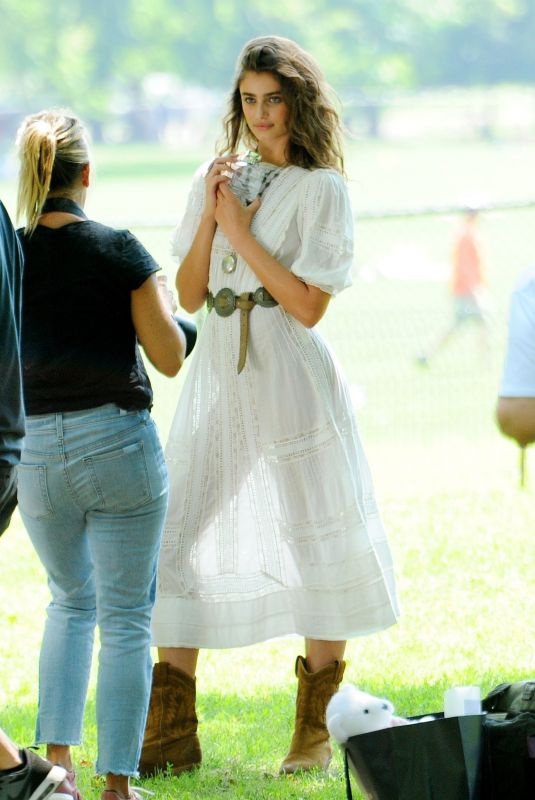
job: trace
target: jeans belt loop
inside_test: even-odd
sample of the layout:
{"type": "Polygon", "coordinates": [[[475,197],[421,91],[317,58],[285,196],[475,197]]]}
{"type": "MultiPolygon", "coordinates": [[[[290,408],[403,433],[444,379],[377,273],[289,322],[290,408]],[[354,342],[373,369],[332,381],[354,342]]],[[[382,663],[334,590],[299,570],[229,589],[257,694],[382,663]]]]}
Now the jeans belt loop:
{"type": "Polygon", "coordinates": [[[266,308],[274,307],[279,304],[264,287],[260,286],[253,292],[244,292],[236,296],[231,288],[222,288],[215,296],[209,291],[207,295],[207,308],[209,313],[213,309],[219,316],[226,317],[231,315],[236,309],[240,309],[240,342],[237,372],[241,373],[245,365],[247,353],[249,322],[249,313],[256,304],[266,308]]]}

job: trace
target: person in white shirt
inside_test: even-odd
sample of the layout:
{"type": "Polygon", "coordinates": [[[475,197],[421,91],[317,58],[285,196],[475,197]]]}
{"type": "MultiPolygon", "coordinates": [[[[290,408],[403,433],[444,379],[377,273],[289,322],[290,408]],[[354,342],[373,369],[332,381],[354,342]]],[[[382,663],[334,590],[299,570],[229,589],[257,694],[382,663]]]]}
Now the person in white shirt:
{"type": "Polygon", "coordinates": [[[521,278],[512,296],[510,311],[507,348],[496,410],[498,425],[503,434],[516,441],[523,448],[535,441],[535,267],[531,267],[521,278]]]}

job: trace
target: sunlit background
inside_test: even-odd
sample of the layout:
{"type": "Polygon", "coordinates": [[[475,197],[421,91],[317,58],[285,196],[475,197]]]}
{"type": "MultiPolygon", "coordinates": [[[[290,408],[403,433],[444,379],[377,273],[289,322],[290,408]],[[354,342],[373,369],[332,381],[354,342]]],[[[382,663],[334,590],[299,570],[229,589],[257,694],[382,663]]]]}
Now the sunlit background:
{"type": "MultiPolygon", "coordinates": [[[[0,0],[0,192],[12,215],[15,209],[17,163],[13,142],[22,116],[52,105],[68,106],[85,121],[90,132],[95,170],[87,208],[97,220],[134,229],[172,279],[175,267],[169,255],[168,239],[184,208],[191,175],[198,164],[211,157],[221,130],[220,122],[239,49],[249,37],[270,32],[294,38],[317,57],[336,92],[346,128],[347,174],[358,227],[354,286],[334,301],[322,327],[348,373],[358,414],[378,482],[386,492],[407,491],[407,481],[419,492],[466,483],[483,486],[517,479],[515,446],[499,437],[492,417],[502,360],[509,294],[518,276],[533,260],[535,145],[535,4],[526,0],[336,0],[183,0],[100,0],[45,3],[40,0],[0,0]],[[476,327],[467,326],[426,369],[417,363],[417,356],[451,320],[452,311],[448,288],[451,249],[462,207],[469,203],[481,207],[480,234],[486,251],[491,332],[489,346],[482,348],[476,327]]],[[[155,376],[156,415],[165,436],[183,377],[172,383],[155,376]]]]}
{"type": "MultiPolygon", "coordinates": [[[[354,285],[332,301],[321,326],[347,374],[397,564],[405,616],[400,626],[349,648],[352,674],[373,690],[399,696],[400,712],[436,710],[441,690],[455,681],[492,684],[532,671],[532,648],[524,635],[532,623],[532,492],[535,485],[535,457],[528,451],[527,487],[519,489],[518,448],[498,433],[493,417],[503,358],[510,293],[520,274],[535,261],[535,2],[529,0],[93,0],[0,0],[0,197],[15,216],[17,165],[14,140],[23,116],[50,106],[65,105],[85,121],[92,139],[93,178],[86,207],[91,216],[107,224],[130,227],[156,257],[172,283],[176,267],[169,253],[169,239],[182,214],[194,169],[213,155],[221,130],[220,121],[240,47],[252,36],[271,33],[292,37],[317,57],[336,93],[346,129],[346,169],[356,222],[354,285]],[[477,327],[468,325],[425,367],[417,358],[450,322],[453,314],[449,286],[451,248],[466,204],[480,207],[479,232],[487,259],[489,340],[482,344],[477,327]]],[[[285,721],[290,688],[278,696],[280,711],[263,718],[274,701],[273,686],[290,685],[294,643],[285,641],[251,649],[247,661],[237,652],[203,655],[201,705],[210,768],[190,780],[224,782],[252,760],[251,792],[239,796],[260,796],[258,786],[277,753],[268,741],[265,755],[244,757],[243,749],[263,737],[234,735],[241,716],[250,713],[266,730],[285,721]]],[[[0,652],[0,703],[6,728],[22,741],[29,741],[35,715],[37,654],[47,593],[44,577],[17,515],[0,548],[0,626],[5,640],[0,652]]],[[[151,373],[155,391],[154,415],[165,440],[188,365],[174,381],[151,373]]],[[[338,785],[316,789],[297,782],[284,788],[284,797],[339,797],[338,785]]],[[[86,758],[94,758],[94,723],[86,723],[86,758]]],[[[194,785],[194,796],[216,797],[194,785]]],[[[274,727],[277,746],[287,734],[274,727]]],[[[299,399],[280,397],[281,405],[299,399]]]]}

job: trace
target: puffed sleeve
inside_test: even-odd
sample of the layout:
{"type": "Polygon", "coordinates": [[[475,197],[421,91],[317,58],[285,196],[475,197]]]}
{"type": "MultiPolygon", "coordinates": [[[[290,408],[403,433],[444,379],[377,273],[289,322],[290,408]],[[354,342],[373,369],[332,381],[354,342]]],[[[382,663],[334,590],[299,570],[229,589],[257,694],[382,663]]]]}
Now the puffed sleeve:
{"type": "Polygon", "coordinates": [[[204,178],[210,163],[206,162],[196,171],[188,197],[184,214],[181,220],[175,229],[171,239],[171,255],[182,261],[189,251],[199,224],[204,205],[205,195],[205,189],[204,178]]]}
{"type": "Polygon", "coordinates": [[[353,246],[353,218],[347,190],[342,176],[332,169],[317,169],[303,180],[298,208],[297,223],[301,244],[291,269],[293,273],[307,283],[315,286],[330,294],[334,295],[352,284],[353,246]]]}

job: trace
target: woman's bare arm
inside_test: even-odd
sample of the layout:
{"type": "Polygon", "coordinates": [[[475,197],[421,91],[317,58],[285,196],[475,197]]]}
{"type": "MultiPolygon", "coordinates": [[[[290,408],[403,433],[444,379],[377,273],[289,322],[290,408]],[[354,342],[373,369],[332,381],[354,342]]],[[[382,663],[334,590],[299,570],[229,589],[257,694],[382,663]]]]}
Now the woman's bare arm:
{"type": "Polygon", "coordinates": [[[496,415],[499,429],[504,435],[513,439],[522,447],[524,447],[535,442],[535,398],[505,397],[499,397],[496,409],[496,415]]]}
{"type": "Polygon", "coordinates": [[[215,215],[218,188],[229,181],[228,173],[229,165],[238,157],[233,155],[215,159],[210,166],[205,178],[205,196],[203,212],[191,248],[181,263],[176,276],[176,286],[181,307],[189,313],[193,313],[201,307],[206,299],[212,243],[217,225],[215,215]]]}
{"type": "Polygon", "coordinates": [[[198,310],[203,304],[206,298],[212,242],[216,227],[215,219],[203,216],[201,220],[189,252],[182,261],[176,275],[176,284],[180,305],[185,311],[192,313],[198,310]]]}
{"type": "Polygon", "coordinates": [[[182,365],[185,356],[186,340],[183,332],[177,325],[172,316],[173,310],[166,295],[167,289],[159,284],[155,275],[151,275],[138,289],[131,292],[131,310],[133,323],[140,343],[150,361],[157,370],[169,377],[176,375],[182,365]]]}
{"type": "Polygon", "coordinates": [[[306,283],[292,273],[265,250],[254,237],[250,230],[250,224],[254,215],[260,206],[260,200],[255,200],[249,207],[244,208],[226,185],[221,185],[218,191],[218,200],[216,210],[216,220],[234,248],[253,270],[260,282],[283,307],[290,314],[307,327],[313,327],[323,316],[328,306],[331,296],[319,288],[306,283]]]}

